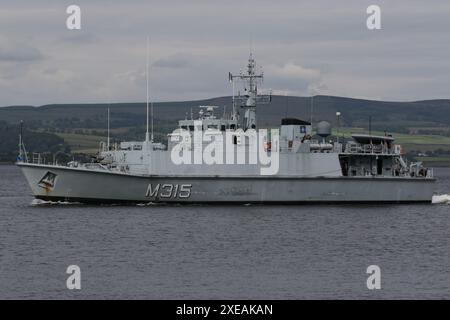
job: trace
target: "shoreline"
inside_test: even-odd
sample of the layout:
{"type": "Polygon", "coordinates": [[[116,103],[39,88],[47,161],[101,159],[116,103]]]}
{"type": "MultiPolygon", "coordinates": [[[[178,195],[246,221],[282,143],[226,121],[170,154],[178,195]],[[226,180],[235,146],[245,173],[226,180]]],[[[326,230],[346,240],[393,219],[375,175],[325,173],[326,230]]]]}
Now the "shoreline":
{"type": "MultiPolygon", "coordinates": [[[[448,162],[423,162],[423,165],[430,168],[450,168],[450,163],[448,162]]],[[[0,166],[11,165],[15,165],[15,162],[0,162],[0,166]]]]}
{"type": "MultiPolygon", "coordinates": [[[[423,162],[424,166],[431,168],[450,168],[450,162],[439,162],[435,161],[437,162],[423,162]]],[[[15,162],[0,162],[0,166],[15,165],[15,162]]]]}

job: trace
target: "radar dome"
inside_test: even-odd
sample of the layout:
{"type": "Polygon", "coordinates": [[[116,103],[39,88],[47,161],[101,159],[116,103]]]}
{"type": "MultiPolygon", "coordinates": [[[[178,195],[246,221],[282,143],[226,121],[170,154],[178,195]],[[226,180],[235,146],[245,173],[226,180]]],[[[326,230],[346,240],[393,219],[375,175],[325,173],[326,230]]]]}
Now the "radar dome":
{"type": "Polygon", "coordinates": [[[317,125],[317,135],[318,135],[323,138],[327,137],[331,135],[331,125],[329,122],[325,121],[320,121],[317,125]]]}

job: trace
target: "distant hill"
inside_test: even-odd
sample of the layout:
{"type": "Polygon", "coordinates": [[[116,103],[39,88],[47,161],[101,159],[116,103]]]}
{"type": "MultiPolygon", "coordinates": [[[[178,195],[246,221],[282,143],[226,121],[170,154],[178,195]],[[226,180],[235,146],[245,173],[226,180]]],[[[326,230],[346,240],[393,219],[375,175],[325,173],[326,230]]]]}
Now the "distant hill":
{"type": "MultiPolygon", "coordinates": [[[[23,132],[23,136],[26,143],[26,151],[31,154],[35,152],[41,153],[58,154],[59,158],[66,158],[71,152],[69,145],[60,137],[54,134],[49,133],[33,132],[25,129],[23,132]]],[[[19,134],[19,127],[8,124],[0,120],[0,162],[11,162],[15,160],[18,154],[19,134]]],[[[49,155],[48,160],[51,161],[50,157],[49,155]]]]}
{"type": "MultiPolygon", "coordinates": [[[[279,126],[283,117],[292,117],[309,120],[311,115],[311,104],[313,100],[313,121],[328,120],[336,127],[336,111],[341,113],[341,127],[346,128],[348,133],[358,128],[367,131],[370,116],[372,120],[372,129],[381,133],[385,131],[397,133],[396,137],[406,146],[406,150],[414,155],[425,152],[438,156],[443,155],[450,155],[450,100],[435,100],[408,102],[393,102],[366,100],[331,96],[300,97],[288,96],[273,96],[271,104],[258,106],[258,123],[260,127],[272,127],[279,126]]],[[[39,106],[13,106],[0,108],[0,161],[13,161],[17,152],[18,123],[24,119],[26,131],[26,141],[31,151],[59,151],[66,154],[70,152],[74,153],[91,154],[98,149],[99,141],[104,140],[106,133],[108,104],[55,104],[39,106]]],[[[174,129],[179,119],[190,118],[191,110],[196,116],[199,105],[215,105],[221,107],[216,113],[231,112],[231,97],[218,97],[210,99],[194,101],[166,102],[154,103],[155,127],[155,136],[157,141],[164,141],[166,135],[174,129]]],[[[116,103],[110,105],[111,115],[111,135],[113,139],[120,140],[143,139],[145,128],[145,103],[116,103]]]]}
{"type": "MultiPolygon", "coordinates": [[[[316,96],[313,100],[313,120],[328,120],[335,124],[335,115],[338,110],[342,113],[341,125],[347,127],[367,127],[369,116],[372,116],[372,125],[374,129],[401,132],[406,132],[411,128],[450,127],[450,100],[434,100],[410,102],[391,102],[367,100],[328,96],[316,96]]],[[[37,107],[29,106],[14,106],[0,108],[0,120],[13,125],[23,119],[30,128],[104,128],[106,123],[106,112],[107,104],[56,104],[37,107]]],[[[310,120],[311,101],[310,97],[278,96],[273,96],[272,103],[258,106],[258,121],[260,126],[273,126],[278,125],[283,117],[297,117],[306,120],[310,120]]],[[[154,109],[155,119],[161,120],[167,125],[174,125],[178,119],[190,117],[191,110],[200,105],[216,105],[226,109],[229,113],[231,109],[231,97],[220,97],[204,100],[176,102],[162,102],[154,103],[154,109]]],[[[111,105],[111,119],[112,127],[131,127],[142,126],[145,122],[145,103],[117,103],[111,105]]]]}

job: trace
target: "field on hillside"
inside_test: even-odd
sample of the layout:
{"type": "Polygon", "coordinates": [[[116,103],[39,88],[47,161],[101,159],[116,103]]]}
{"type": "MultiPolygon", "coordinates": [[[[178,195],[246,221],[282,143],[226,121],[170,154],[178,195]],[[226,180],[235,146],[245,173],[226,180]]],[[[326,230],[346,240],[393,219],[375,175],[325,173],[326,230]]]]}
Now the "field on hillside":
{"type": "MultiPolygon", "coordinates": [[[[111,141],[121,141],[142,140],[145,132],[145,103],[114,103],[112,104],[56,104],[37,107],[29,106],[15,106],[0,108],[0,131],[3,130],[3,139],[4,143],[0,143],[0,159],[14,161],[18,144],[9,142],[17,139],[20,121],[24,121],[24,129],[36,133],[32,136],[25,134],[29,149],[36,152],[42,152],[58,150],[68,153],[81,153],[92,154],[97,152],[101,141],[106,141],[107,109],[110,108],[111,141]]],[[[450,156],[450,99],[409,102],[391,102],[367,100],[328,96],[314,96],[314,121],[324,120],[329,121],[335,128],[337,123],[336,112],[341,112],[340,124],[342,128],[333,130],[335,135],[350,137],[351,133],[366,132],[370,118],[374,134],[384,135],[384,129],[393,134],[397,143],[402,144],[409,158],[425,154],[429,157],[443,157],[450,156]]],[[[199,110],[198,105],[218,105],[217,116],[231,111],[231,97],[219,97],[204,100],[192,101],[160,102],[154,103],[155,121],[155,142],[165,142],[168,133],[176,127],[178,119],[196,117],[199,110]]],[[[270,128],[278,128],[282,118],[310,119],[311,113],[311,97],[291,97],[273,95],[271,104],[258,106],[258,122],[261,127],[270,128]]]]}
{"type": "MultiPolygon", "coordinates": [[[[450,137],[435,135],[413,135],[392,133],[395,139],[396,143],[401,144],[405,147],[406,152],[415,151],[419,150],[423,152],[431,151],[439,149],[450,151],[450,137]]],[[[65,133],[57,133],[55,134],[64,139],[70,146],[72,151],[76,153],[97,153],[101,141],[107,141],[105,136],[85,134],[65,133]]],[[[333,134],[342,137],[350,138],[352,133],[367,133],[367,130],[359,128],[343,128],[339,130],[334,129],[333,134]]],[[[118,136],[126,133],[128,128],[115,128],[114,133],[118,136]]],[[[377,135],[384,135],[385,132],[373,131],[372,134],[377,135]]]]}
{"type": "MultiPolygon", "coordinates": [[[[391,133],[395,139],[396,143],[403,145],[407,152],[414,150],[419,150],[423,152],[436,150],[439,149],[446,150],[450,150],[450,137],[438,135],[414,135],[399,133],[391,133]]],[[[350,138],[352,133],[368,133],[368,130],[360,128],[343,128],[339,129],[334,129],[332,134],[347,137],[345,138],[350,138]]],[[[372,131],[372,135],[380,135],[382,136],[386,133],[379,131],[372,131]]]]}
{"type": "Polygon", "coordinates": [[[92,135],[81,134],[67,133],[57,133],[55,134],[64,139],[66,143],[70,146],[73,153],[79,153],[94,154],[99,151],[100,141],[106,141],[106,137],[102,136],[92,135]]]}
{"type": "Polygon", "coordinates": [[[423,162],[425,166],[432,167],[450,167],[450,157],[416,157],[415,160],[417,161],[421,161],[423,162]]]}

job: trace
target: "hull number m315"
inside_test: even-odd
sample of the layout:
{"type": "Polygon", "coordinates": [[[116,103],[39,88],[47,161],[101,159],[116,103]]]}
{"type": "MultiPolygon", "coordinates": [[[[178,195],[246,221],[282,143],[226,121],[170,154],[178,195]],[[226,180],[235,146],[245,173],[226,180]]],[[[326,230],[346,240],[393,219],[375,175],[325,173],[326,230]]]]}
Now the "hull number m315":
{"type": "Polygon", "coordinates": [[[146,197],[155,198],[182,198],[190,198],[192,185],[190,184],[157,184],[155,185],[149,184],[146,193],[146,197]]]}

